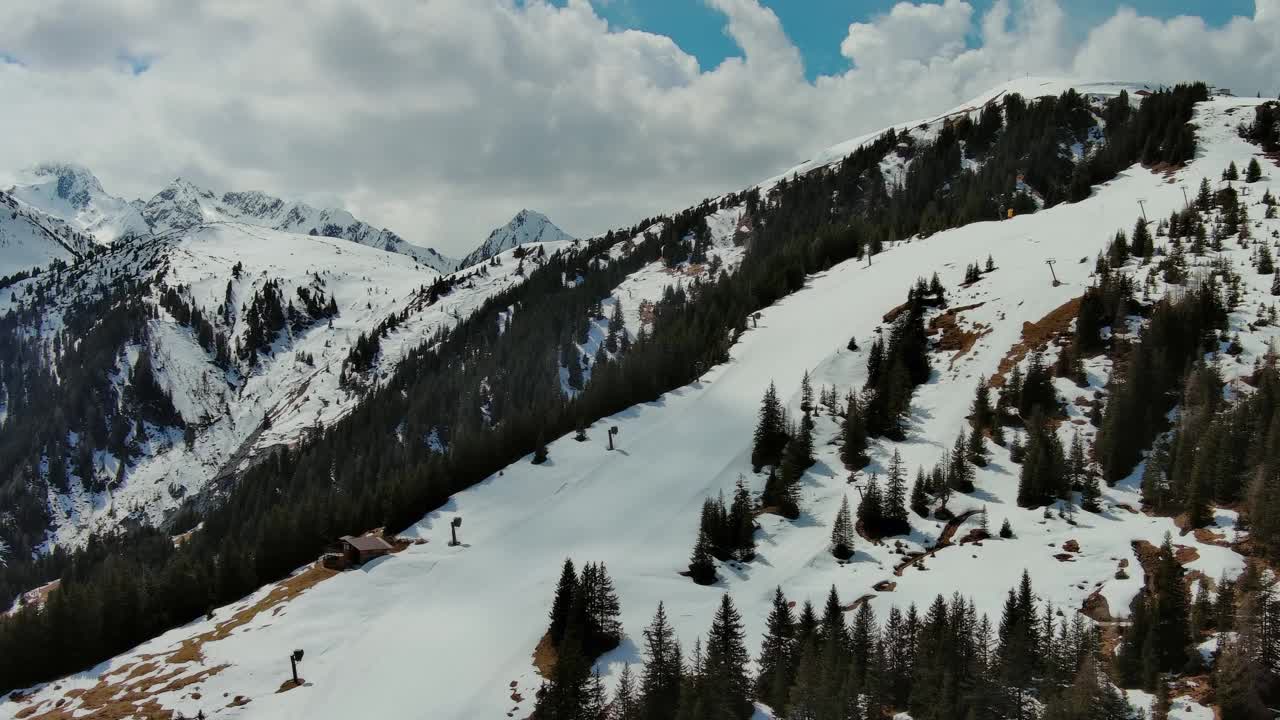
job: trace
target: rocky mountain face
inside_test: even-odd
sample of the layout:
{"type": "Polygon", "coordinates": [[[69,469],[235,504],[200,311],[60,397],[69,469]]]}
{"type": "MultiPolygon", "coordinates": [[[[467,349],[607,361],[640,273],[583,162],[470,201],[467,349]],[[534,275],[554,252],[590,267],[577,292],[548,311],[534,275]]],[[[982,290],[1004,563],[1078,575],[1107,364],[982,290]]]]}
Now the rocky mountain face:
{"type": "Polygon", "coordinates": [[[538,212],[526,209],[522,209],[505,225],[492,231],[482,244],[462,259],[456,266],[460,269],[467,268],[484,261],[495,255],[525,244],[543,242],[560,242],[574,239],[558,227],[546,216],[538,212]]]}
{"type": "Polygon", "coordinates": [[[29,169],[22,173],[19,181],[8,191],[12,196],[49,215],[59,219],[79,231],[93,236],[96,242],[107,245],[122,239],[150,234],[150,229],[139,208],[127,201],[107,193],[98,179],[88,168],[71,163],[45,163],[29,169]]]}

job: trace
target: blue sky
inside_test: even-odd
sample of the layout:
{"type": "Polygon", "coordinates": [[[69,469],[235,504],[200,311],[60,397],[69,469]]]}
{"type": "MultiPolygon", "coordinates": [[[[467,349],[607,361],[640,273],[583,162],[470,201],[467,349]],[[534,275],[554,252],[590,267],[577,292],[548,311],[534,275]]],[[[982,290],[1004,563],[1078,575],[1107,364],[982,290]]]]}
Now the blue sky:
{"type": "MultiPolygon", "coordinates": [[[[701,0],[593,0],[596,11],[616,28],[638,29],[669,36],[684,50],[696,56],[704,69],[713,67],[725,58],[739,54],[739,50],[724,32],[724,18],[701,0]]],[[[838,51],[850,22],[864,21],[888,12],[895,3],[891,0],[762,0],[781,20],[785,30],[802,53],[809,79],[821,74],[832,74],[848,68],[848,62],[838,51]]],[[[1254,0],[1127,0],[1123,3],[1112,0],[1072,0],[1063,4],[1081,33],[1112,15],[1122,4],[1136,10],[1141,14],[1165,19],[1180,15],[1198,15],[1213,27],[1223,25],[1233,16],[1252,16],[1254,0]]],[[[994,0],[971,0],[977,18],[987,11],[994,0]]],[[[554,4],[563,5],[567,0],[553,0],[554,4]]]]}

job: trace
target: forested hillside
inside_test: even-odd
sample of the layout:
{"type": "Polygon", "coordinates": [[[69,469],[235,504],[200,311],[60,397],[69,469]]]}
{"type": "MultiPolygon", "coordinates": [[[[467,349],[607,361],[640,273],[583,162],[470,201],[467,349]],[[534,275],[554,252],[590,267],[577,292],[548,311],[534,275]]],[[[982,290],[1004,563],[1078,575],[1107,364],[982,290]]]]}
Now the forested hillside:
{"type": "MultiPolygon", "coordinates": [[[[0,621],[0,688],[24,686],[81,669],[243,596],[309,562],[334,538],[379,527],[420,537],[462,503],[517,512],[524,492],[530,506],[565,521],[544,539],[534,514],[491,524],[506,536],[506,554],[561,561],[574,541],[610,547],[611,532],[586,516],[620,511],[603,503],[658,497],[684,511],[610,520],[621,538],[669,534],[695,556],[686,579],[676,574],[686,557],[584,557],[629,569],[620,585],[622,632],[549,633],[559,643],[587,643],[564,669],[553,663],[534,711],[538,717],[598,717],[608,696],[616,717],[749,717],[756,701],[784,717],[861,717],[908,710],[912,717],[1133,717],[1114,681],[1163,693],[1160,673],[1181,671],[1173,648],[1134,671],[1123,664],[1144,653],[1146,628],[1189,622],[1167,611],[1170,586],[1183,587],[1171,545],[1157,550],[1145,598],[1136,561],[1111,593],[1113,618],[1128,618],[1122,599],[1138,608],[1113,673],[1106,652],[1117,640],[1081,618],[1057,618],[1047,599],[1063,597],[1043,565],[1022,576],[1034,544],[1065,544],[1095,512],[1115,521],[1083,540],[1114,549],[1140,537],[1120,517],[1141,452],[1159,438],[1154,457],[1176,457],[1187,436],[1205,442],[1220,413],[1181,413],[1171,435],[1161,418],[1195,399],[1217,409],[1205,353],[1256,358],[1255,392],[1222,401],[1255,433],[1272,380],[1260,337],[1233,342],[1233,316],[1261,299],[1210,253],[1232,242],[1265,270],[1270,243],[1250,244],[1248,205],[1224,190],[1187,208],[1159,178],[1203,162],[1195,115],[1210,97],[1202,84],[1143,94],[1062,92],[1035,98],[1007,92],[919,126],[889,129],[837,161],[587,241],[517,249],[498,263],[522,280],[492,292],[452,327],[440,326],[375,383],[364,379],[383,337],[414,315],[411,308],[387,313],[353,342],[335,369],[339,385],[360,397],[348,413],[242,471],[216,503],[188,506],[161,529],[145,527],[94,540],[81,552],[29,562],[16,554],[3,572],[9,593],[60,577],[47,602],[0,621]],[[693,430],[682,442],[652,418],[711,393],[694,414],[709,444],[729,437],[708,407],[727,407],[734,424],[750,377],[749,405],[768,393],[769,361],[790,349],[806,374],[798,405],[774,387],[763,432],[741,434],[719,460],[693,430]],[[921,575],[966,521],[994,565],[977,589],[960,567],[921,575]],[[631,593],[681,606],[678,631],[657,616],[641,641],[631,593]],[[1134,193],[1151,191],[1148,208],[1177,208],[1169,220],[1140,221],[1130,237],[1114,237],[1116,218],[1133,227],[1134,193]],[[862,573],[886,570],[903,586],[877,617],[862,573]],[[1069,299],[1078,310],[1054,335],[1036,339],[1018,334],[1069,299]],[[705,644],[689,655],[662,638],[692,650],[689,619],[714,604],[717,612],[705,644]],[[612,693],[588,677],[593,657],[621,653],[608,671],[612,693]],[[847,501],[879,498],[879,473],[888,481],[885,507],[860,507],[856,531],[847,501]],[[742,473],[741,496],[717,506],[711,492],[742,473]],[[1067,286],[1029,279],[1055,256],[1067,286]],[[762,346],[789,320],[788,338],[813,348],[762,346]],[[594,460],[614,422],[622,452],[594,460]],[[986,504],[997,505],[1009,533],[989,529],[986,504]],[[796,597],[827,597],[825,610],[790,607],[796,597]],[[623,677],[641,677],[633,715],[623,677]],[[759,656],[746,649],[746,637],[764,637],[759,656]],[[939,582],[959,592],[932,600],[939,582]],[[990,599],[1009,593],[1000,618],[990,599]],[[536,472],[564,482],[548,491],[536,472]],[[803,537],[809,549],[778,553],[803,537]],[[1062,440],[1075,427],[1079,451],[1062,440]],[[196,528],[181,544],[169,535],[196,528]]],[[[1266,485],[1267,452],[1241,459],[1223,450],[1237,484],[1159,480],[1160,460],[1144,464],[1142,494],[1155,515],[1190,512],[1189,529],[1209,524],[1199,505],[1232,503],[1266,485]]],[[[217,327],[173,290],[164,306],[209,339],[214,359],[242,368],[273,344],[265,333],[325,324],[334,314],[320,286],[298,296],[297,317],[259,312],[221,357],[217,327]]],[[[507,578],[497,546],[415,564],[416,546],[376,569],[421,583],[443,562],[465,582],[507,578]]],[[[129,365],[130,413],[157,428],[182,426],[138,360],[129,365]]],[[[1240,570],[1233,553],[1205,540],[1196,550],[1223,572],[1240,570]]],[[[1093,578],[1121,580],[1111,555],[1083,560],[1093,578]]],[[[460,291],[454,279],[419,289],[427,306],[460,291]]],[[[280,309],[283,291],[268,278],[255,296],[280,309]]],[[[1270,501],[1251,522],[1266,554],[1270,501]]],[[[47,439],[24,447],[15,464],[39,464],[47,439]]],[[[438,698],[445,712],[466,712],[477,699],[438,698]]],[[[436,673],[458,681],[477,659],[436,673]]],[[[1169,477],[1201,477],[1184,460],[1169,477]]],[[[332,714],[350,705],[326,693],[332,714]]]]}

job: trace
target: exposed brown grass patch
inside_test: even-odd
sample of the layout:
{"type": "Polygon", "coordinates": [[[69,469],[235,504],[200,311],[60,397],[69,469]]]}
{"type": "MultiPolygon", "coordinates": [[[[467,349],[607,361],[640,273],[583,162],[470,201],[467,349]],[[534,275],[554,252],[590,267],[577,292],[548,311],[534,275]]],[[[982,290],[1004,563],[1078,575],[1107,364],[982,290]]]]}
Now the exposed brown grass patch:
{"type": "Polygon", "coordinates": [[[929,325],[929,335],[940,335],[934,343],[934,351],[953,353],[949,367],[954,367],[955,362],[969,352],[980,338],[991,332],[991,328],[977,323],[970,329],[962,328],[959,322],[959,313],[980,307],[985,303],[978,303],[949,309],[931,319],[929,325]]]}
{"type": "Polygon", "coordinates": [[[552,643],[550,633],[544,634],[533,651],[532,658],[533,664],[543,678],[550,679],[558,658],[558,651],[552,643]]]}
{"type": "Polygon", "coordinates": [[[276,693],[277,694],[283,693],[298,687],[304,686],[305,680],[301,679],[296,683],[293,678],[289,678],[281,684],[276,693]]]}
{"type": "Polygon", "coordinates": [[[1200,554],[1196,548],[1182,545],[1175,546],[1174,559],[1181,565],[1186,565],[1198,559],[1200,554]]]}
{"type": "Polygon", "coordinates": [[[1056,338],[1067,334],[1071,323],[1078,315],[1081,300],[1077,297],[1052,310],[1037,322],[1024,322],[1022,330],[1022,340],[1013,346],[999,364],[997,371],[989,381],[989,385],[996,387],[1003,387],[1007,373],[1034,350],[1043,347],[1056,338]]]}
{"type": "MultiPolygon", "coordinates": [[[[155,697],[164,693],[176,691],[204,681],[229,667],[225,664],[204,668],[189,674],[190,666],[204,660],[202,649],[205,643],[223,639],[261,613],[278,606],[337,573],[316,564],[302,572],[279,583],[257,602],[239,611],[207,632],[182,641],[177,649],[167,653],[141,654],[136,660],[104,673],[94,687],[73,689],[63,693],[62,700],[78,702],[61,702],[53,709],[42,714],[28,716],[30,720],[172,720],[173,713],[159,705],[155,697]]],[[[247,704],[250,700],[238,695],[229,707],[247,704]]]]}
{"type": "Polygon", "coordinates": [[[1224,547],[1230,547],[1223,534],[1217,533],[1207,528],[1197,528],[1192,532],[1193,536],[1198,542],[1208,545],[1214,545],[1224,547]]]}

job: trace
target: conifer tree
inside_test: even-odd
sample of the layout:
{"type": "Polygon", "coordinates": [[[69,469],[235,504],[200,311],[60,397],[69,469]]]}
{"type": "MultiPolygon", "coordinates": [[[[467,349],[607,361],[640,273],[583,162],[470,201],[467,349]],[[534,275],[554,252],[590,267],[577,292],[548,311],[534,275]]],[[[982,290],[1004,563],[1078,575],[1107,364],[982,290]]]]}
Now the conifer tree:
{"type": "Polygon", "coordinates": [[[743,476],[739,475],[736,485],[732,503],[728,515],[728,526],[733,536],[732,541],[733,550],[738,559],[745,562],[750,560],[755,556],[754,523],[752,515],[753,502],[743,476]]]}
{"type": "Polygon", "coordinates": [[[782,406],[778,398],[776,386],[771,382],[762,400],[758,423],[755,431],[751,462],[756,472],[766,465],[776,466],[781,463],[783,449],[787,442],[787,436],[782,406]]]}
{"type": "Polygon", "coordinates": [[[878,536],[884,519],[883,503],[876,475],[872,473],[857,512],[858,519],[862,524],[865,532],[869,535],[878,536]]]}
{"type": "Polygon", "coordinates": [[[1208,178],[1204,177],[1201,181],[1196,198],[1196,206],[1202,212],[1207,212],[1213,205],[1213,199],[1211,187],[1208,178]]]}
{"type": "Polygon", "coordinates": [[[870,461],[867,451],[867,435],[863,410],[858,402],[855,394],[850,392],[847,399],[847,411],[841,427],[841,442],[840,453],[841,459],[846,468],[850,470],[856,470],[866,466],[870,461]]]}
{"type": "Polygon", "coordinates": [[[607,720],[640,720],[640,709],[635,678],[631,670],[631,666],[628,661],[624,666],[619,676],[619,680],[612,699],[607,720]]]}
{"type": "Polygon", "coordinates": [[[948,480],[950,487],[959,492],[966,493],[974,492],[973,478],[973,470],[969,463],[968,456],[968,440],[965,432],[962,428],[953,445],[948,466],[948,480]]]}
{"type": "Polygon", "coordinates": [[[1258,182],[1261,179],[1262,175],[1261,167],[1256,157],[1251,159],[1246,169],[1245,179],[1247,183],[1252,183],[1258,182]]]}
{"type": "Polygon", "coordinates": [[[589,617],[588,632],[589,648],[594,656],[615,648],[621,642],[623,634],[620,619],[620,602],[605,563],[600,562],[594,575],[595,584],[588,596],[588,613],[589,617]]]}
{"type": "Polygon", "coordinates": [[[564,636],[569,620],[569,615],[578,583],[577,576],[573,562],[570,558],[566,558],[562,570],[550,612],[550,625],[548,632],[553,645],[559,645],[564,636]]]}
{"type": "Polygon", "coordinates": [[[667,720],[675,715],[679,704],[680,687],[683,674],[683,661],[677,640],[667,618],[663,604],[660,602],[651,624],[643,630],[645,660],[641,675],[640,692],[640,715],[643,720],[667,720]]]}
{"type": "Polygon", "coordinates": [[[1081,500],[1081,506],[1085,511],[1090,512],[1097,513],[1101,512],[1101,502],[1102,494],[1100,480],[1097,474],[1086,468],[1082,480],[1083,486],[1081,500]]]}
{"type": "Polygon", "coordinates": [[[884,360],[884,344],[878,336],[873,342],[868,354],[867,365],[868,376],[864,387],[870,389],[878,387],[881,377],[882,368],[884,360]]]}
{"type": "Polygon", "coordinates": [[[801,411],[804,413],[810,413],[814,411],[813,399],[814,397],[810,375],[807,369],[804,372],[801,383],[801,411]]]}
{"type": "Polygon", "coordinates": [[[912,511],[923,518],[928,516],[928,507],[925,486],[927,482],[924,473],[923,468],[919,468],[916,480],[913,484],[910,503],[912,511]]]}
{"type": "Polygon", "coordinates": [[[846,560],[853,555],[854,539],[854,530],[847,496],[843,496],[842,501],[834,522],[831,537],[833,555],[840,560],[846,560]]]}
{"type": "Polygon", "coordinates": [[[1222,179],[1228,181],[1235,181],[1239,180],[1239,171],[1234,161],[1231,161],[1222,175],[1222,179]]]}
{"type": "Polygon", "coordinates": [[[986,467],[988,460],[989,452],[983,432],[979,429],[975,429],[967,438],[966,458],[971,465],[978,467],[986,467]]]}
{"type": "Polygon", "coordinates": [[[991,427],[993,419],[993,411],[990,403],[989,388],[985,378],[980,378],[975,393],[975,397],[971,406],[970,417],[970,423],[975,433],[980,433],[985,429],[991,427]]]}
{"type": "Polygon", "coordinates": [[[747,670],[749,660],[741,617],[727,592],[722,599],[708,634],[704,671],[705,680],[704,697],[706,717],[745,720],[751,716],[753,709],[750,701],[751,685],[747,670]]]}
{"type": "Polygon", "coordinates": [[[888,470],[886,490],[883,503],[884,527],[885,534],[890,535],[907,534],[910,530],[907,507],[906,470],[899,451],[895,448],[888,470]]]}
{"type": "Polygon", "coordinates": [[[787,692],[793,681],[792,668],[796,622],[790,606],[780,587],[776,588],[771,610],[766,622],[766,630],[757,664],[759,671],[756,682],[755,696],[771,708],[785,708],[787,692]]]}
{"type": "Polygon", "coordinates": [[[1153,244],[1152,237],[1145,221],[1141,217],[1136,221],[1130,245],[1130,250],[1133,256],[1145,259],[1151,256],[1153,249],[1153,244]]]}
{"type": "Polygon", "coordinates": [[[619,338],[626,334],[623,316],[622,305],[620,300],[615,300],[613,306],[613,311],[607,327],[606,346],[610,353],[615,353],[619,351],[619,338]]]}
{"type": "Polygon", "coordinates": [[[608,705],[608,696],[598,666],[595,666],[591,675],[581,713],[584,718],[596,719],[603,718],[608,705]]]}
{"type": "Polygon", "coordinates": [[[945,290],[936,272],[934,272],[931,279],[929,287],[929,293],[935,297],[936,301],[939,306],[946,306],[945,290]]]}
{"type": "Polygon", "coordinates": [[[699,531],[693,550],[689,565],[689,575],[694,582],[703,585],[710,585],[716,581],[717,573],[711,550],[711,542],[706,531],[699,531]]]}
{"type": "Polygon", "coordinates": [[[1008,519],[1006,517],[1002,523],[999,533],[1000,537],[1008,540],[1014,536],[1013,531],[1008,519]]]}

